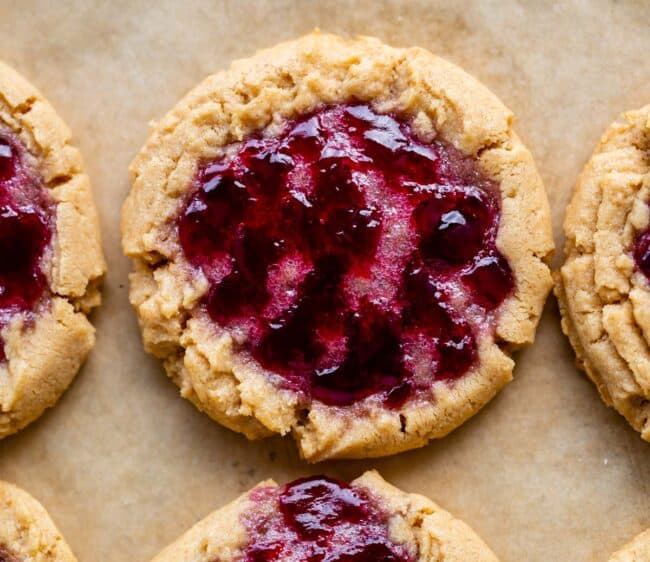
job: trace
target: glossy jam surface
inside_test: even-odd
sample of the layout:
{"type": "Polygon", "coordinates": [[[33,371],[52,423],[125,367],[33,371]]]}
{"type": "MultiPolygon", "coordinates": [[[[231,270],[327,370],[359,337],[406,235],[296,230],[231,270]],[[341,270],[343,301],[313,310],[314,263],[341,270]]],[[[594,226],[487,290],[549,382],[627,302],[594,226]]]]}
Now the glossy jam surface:
{"type": "Polygon", "coordinates": [[[365,489],[321,476],[298,480],[281,488],[260,488],[253,493],[252,500],[256,505],[243,517],[248,536],[248,545],[244,548],[242,561],[251,562],[415,562],[414,548],[394,543],[389,537],[388,518],[376,501],[365,489]]]}
{"type": "Polygon", "coordinates": [[[646,277],[650,282],[650,228],[649,228],[638,236],[635,242],[634,251],[634,256],[636,264],[639,269],[646,277]]]}
{"type": "Polygon", "coordinates": [[[416,138],[409,124],[361,105],[330,107],[287,124],[276,137],[247,139],[231,155],[199,167],[194,191],[177,222],[180,242],[187,261],[204,272],[211,286],[202,306],[216,323],[239,335],[240,346],[269,371],[280,374],[284,386],[329,405],[348,405],[375,394],[390,407],[397,407],[421,389],[429,389],[435,380],[452,380],[462,376],[476,363],[478,330],[491,329],[493,313],[515,285],[510,267],[494,245],[500,217],[499,188],[482,176],[475,162],[440,140],[425,144],[416,138]]]}
{"type": "MultiPolygon", "coordinates": [[[[47,283],[41,264],[43,254],[52,237],[52,206],[40,182],[25,162],[24,150],[15,137],[0,131],[0,328],[4,327],[14,314],[32,311],[46,293],[47,283]]],[[[4,360],[4,344],[0,353],[0,357],[4,360]]]]}

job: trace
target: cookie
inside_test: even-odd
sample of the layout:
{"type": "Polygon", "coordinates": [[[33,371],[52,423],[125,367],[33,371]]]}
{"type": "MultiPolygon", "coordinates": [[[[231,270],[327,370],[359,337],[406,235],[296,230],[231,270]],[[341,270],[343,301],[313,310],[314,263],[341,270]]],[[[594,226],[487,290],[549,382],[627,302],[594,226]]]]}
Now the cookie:
{"type": "Polygon", "coordinates": [[[79,152],[71,144],[69,130],[38,91],[8,66],[0,63],[0,438],[14,433],[41,415],[45,409],[52,406],[71,382],[94,343],[94,331],[86,316],[100,301],[98,284],[105,267],[100,246],[99,227],[89,184],[79,152]]]}
{"type": "Polygon", "coordinates": [[[618,551],[610,558],[609,562],[650,562],[650,530],[647,530],[640,534],[618,551]]]}
{"type": "Polygon", "coordinates": [[[557,279],[556,293],[560,304],[563,331],[567,334],[576,353],[578,365],[596,385],[605,403],[615,408],[645,440],[650,440],[650,322],[650,173],[650,105],[639,110],[626,113],[607,130],[579,178],[574,196],[567,210],[564,225],[566,237],[565,260],[557,279]]]}
{"type": "Polygon", "coordinates": [[[292,432],[305,459],[376,457],[418,447],[453,430],[485,405],[512,377],[511,351],[532,341],[542,307],[552,283],[547,263],[553,249],[547,199],[532,158],[511,128],[512,115],[490,91],[460,69],[422,49],[395,49],[372,38],[346,39],[315,33],[264,51],[204,80],[161,120],[131,166],[133,188],[123,208],[123,246],[135,265],[130,292],[142,329],[145,349],[161,359],[183,396],[220,423],[253,439],[292,432]]]}
{"type": "Polygon", "coordinates": [[[0,562],[77,562],[73,554],[43,506],[25,491],[9,483],[0,481],[0,562]]]}
{"type": "Polygon", "coordinates": [[[371,470],[349,484],[323,476],[304,478],[279,487],[272,481],[263,482],[227,506],[210,514],[154,558],[152,562],[246,562],[267,561],[300,562],[307,560],[318,562],[328,560],[364,562],[407,562],[444,560],[448,562],[496,562],[497,558],[483,541],[464,523],[454,518],[429,499],[417,494],[407,494],[385,482],[377,472],[371,470]]]}

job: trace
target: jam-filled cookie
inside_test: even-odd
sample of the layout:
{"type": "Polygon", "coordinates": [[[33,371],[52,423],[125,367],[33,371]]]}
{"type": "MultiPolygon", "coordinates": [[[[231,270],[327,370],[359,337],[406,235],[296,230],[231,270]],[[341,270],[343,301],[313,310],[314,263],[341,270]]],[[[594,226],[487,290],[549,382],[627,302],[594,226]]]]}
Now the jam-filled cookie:
{"type": "Polygon", "coordinates": [[[25,491],[6,482],[0,481],[0,562],[77,562],[73,554],[43,506],[25,491]]]}
{"type": "Polygon", "coordinates": [[[304,478],[279,487],[272,481],[264,482],[230,504],[206,517],[154,558],[153,562],[310,562],[431,562],[441,560],[448,562],[497,562],[497,558],[488,547],[467,525],[453,517],[430,500],[417,494],[407,494],[388,484],[372,470],[349,484],[323,476],[304,478]]]}
{"type": "Polygon", "coordinates": [[[350,40],[316,33],[262,52],[204,80],[161,121],[131,167],[133,188],[123,210],[123,245],[135,264],[130,295],[139,317],[146,349],[160,358],[183,395],[217,421],[252,438],[292,432],[305,459],[381,456],[424,445],[429,439],[443,436],[477,412],[512,376],[511,350],[532,341],[540,312],[552,284],[547,262],[553,248],[546,195],[531,156],[511,128],[512,115],[492,93],[457,67],[421,49],[395,49],[369,37],[350,40]]]}
{"type": "Polygon", "coordinates": [[[100,301],[98,283],[104,271],[98,222],[89,184],[78,150],[71,145],[69,130],[42,95],[12,69],[0,62],[0,438],[13,433],[40,416],[45,409],[53,405],[71,382],[94,343],[94,330],[85,315],[100,301]]]}
{"type": "Polygon", "coordinates": [[[597,386],[604,401],[619,411],[646,441],[650,439],[650,254],[650,105],[640,110],[627,113],[607,130],[579,178],[574,196],[567,210],[564,226],[567,239],[565,248],[566,260],[560,272],[556,289],[562,315],[562,326],[576,352],[578,364],[597,386]]]}
{"type": "Polygon", "coordinates": [[[610,558],[609,562],[650,562],[650,529],[649,529],[635,537],[631,542],[627,544],[618,551],[610,558]]]}

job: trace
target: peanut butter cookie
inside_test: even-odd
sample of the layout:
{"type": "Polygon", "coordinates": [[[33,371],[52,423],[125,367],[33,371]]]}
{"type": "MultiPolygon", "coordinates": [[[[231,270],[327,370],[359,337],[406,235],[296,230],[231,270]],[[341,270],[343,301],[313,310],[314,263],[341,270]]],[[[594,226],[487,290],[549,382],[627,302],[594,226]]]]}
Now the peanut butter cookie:
{"type": "Polygon", "coordinates": [[[564,226],[567,239],[565,248],[566,260],[557,279],[556,293],[560,303],[563,331],[567,334],[576,353],[578,366],[584,370],[596,385],[604,401],[623,415],[645,440],[650,439],[650,314],[650,105],[639,110],[626,113],[607,130],[579,178],[574,196],[567,210],[564,226]]]}
{"type": "Polygon", "coordinates": [[[497,558],[488,547],[467,525],[453,517],[430,500],[417,494],[407,494],[388,484],[375,472],[368,472],[349,484],[322,476],[301,479],[280,487],[271,481],[263,482],[232,503],[208,516],[160,553],[152,562],[250,562],[254,561],[279,562],[319,562],[329,560],[356,562],[497,562],[497,558]]]}
{"type": "Polygon", "coordinates": [[[350,40],[314,33],[299,40],[278,45],[209,78],[189,93],[157,126],[131,167],[133,189],[123,209],[123,245],[136,266],[131,278],[131,300],[138,313],[146,349],[160,358],[183,395],[218,422],[251,438],[292,433],[305,459],[382,456],[424,445],[432,438],[443,436],[481,409],[512,377],[511,351],[532,341],[542,307],[552,283],[547,263],[553,249],[547,198],[531,156],[511,128],[512,114],[484,86],[455,66],[421,49],[395,49],[369,37],[350,40]]]}
{"type": "Polygon", "coordinates": [[[25,491],[9,483],[0,481],[0,561],[5,562],[77,562],[73,554],[43,506],[25,491]]]}
{"type": "Polygon", "coordinates": [[[101,301],[98,286],[105,269],[100,243],[99,227],[88,178],[84,172],[79,151],[71,145],[69,130],[38,91],[8,66],[0,63],[0,437],[14,433],[41,415],[45,409],[53,405],[71,382],[94,343],[94,331],[86,314],[101,301]]]}

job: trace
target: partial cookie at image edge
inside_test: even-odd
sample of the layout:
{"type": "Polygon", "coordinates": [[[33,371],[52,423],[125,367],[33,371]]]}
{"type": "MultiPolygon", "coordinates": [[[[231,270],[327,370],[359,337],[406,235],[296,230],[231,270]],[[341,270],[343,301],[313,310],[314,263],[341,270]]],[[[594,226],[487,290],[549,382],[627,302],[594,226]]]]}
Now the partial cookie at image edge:
{"type": "Polygon", "coordinates": [[[7,557],[8,562],[22,562],[26,561],[41,562],[78,562],[59,531],[43,506],[27,492],[12,484],[0,480],[0,559],[4,560],[3,555],[7,557]]]}
{"type": "Polygon", "coordinates": [[[101,247],[100,228],[88,177],[85,173],[80,153],[72,144],[70,131],[41,93],[10,67],[0,61],[0,124],[21,144],[43,188],[54,205],[51,242],[43,258],[43,269],[47,279],[47,293],[39,310],[29,311],[29,317],[15,314],[2,331],[5,347],[6,361],[0,368],[0,438],[12,434],[29,424],[55,403],[72,381],[94,344],[94,330],[86,315],[101,302],[99,287],[106,268],[101,247]]]}
{"type": "Polygon", "coordinates": [[[645,440],[650,440],[650,377],[647,369],[650,359],[650,288],[648,279],[640,269],[635,252],[649,224],[650,178],[650,105],[639,110],[627,112],[606,131],[578,180],[574,195],[565,215],[564,228],[567,239],[565,249],[565,262],[555,277],[555,293],[559,302],[563,328],[576,354],[577,364],[595,384],[604,402],[616,409],[645,440]]]}
{"type": "MultiPolygon", "coordinates": [[[[447,562],[498,562],[497,557],[485,543],[469,526],[454,517],[429,499],[418,494],[405,493],[386,482],[376,471],[369,471],[350,483],[368,490],[383,503],[390,519],[391,534],[397,539],[407,536],[417,544],[418,560],[433,562],[443,559],[447,562]]],[[[277,488],[277,484],[271,480],[262,483],[229,504],[210,514],[161,551],[151,562],[211,562],[217,557],[222,562],[236,562],[240,559],[248,539],[242,518],[256,508],[250,500],[250,495],[259,489],[268,487],[277,488]]]]}

